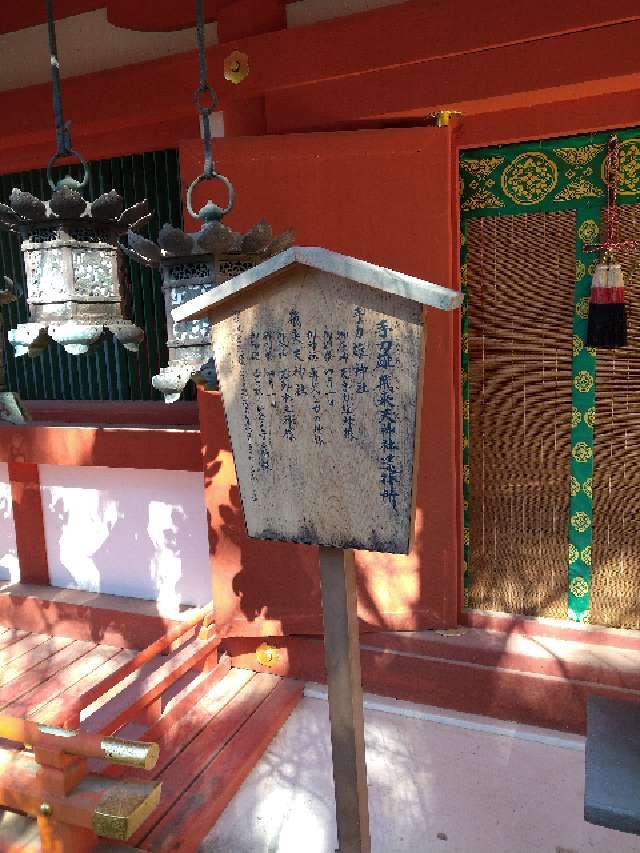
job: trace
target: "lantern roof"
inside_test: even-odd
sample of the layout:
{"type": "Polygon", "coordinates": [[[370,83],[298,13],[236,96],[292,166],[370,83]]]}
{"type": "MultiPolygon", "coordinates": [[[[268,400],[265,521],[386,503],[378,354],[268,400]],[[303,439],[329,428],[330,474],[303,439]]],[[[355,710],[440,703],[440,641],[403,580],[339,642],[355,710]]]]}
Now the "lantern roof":
{"type": "Polygon", "coordinates": [[[129,231],[128,240],[129,254],[138,261],[148,266],[158,266],[181,259],[187,261],[193,255],[253,255],[265,258],[282,252],[291,246],[295,238],[292,229],[287,229],[274,236],[271,226],[266,220],[262,220],[245,232],[237,232],[220,221],[205,222],[198,232],[186,232],[167,223],[161,228],[157,243],[143,237],[133,230],[129,231]]]}
{"type": "Polygon", "coordinates": [[[409,275],[322,248],[293,246],[207,292],[187,302],[172,311],[174,321],[191,320],[205,317],[216,307],[246,290],[271,279],[289,267],[299,265],[321,270],[400,297],[442,310],[453,310],[461,306],[463,299],[462,293],[409,275]]]}
{"type": "Polygon", "coordinates": [[[150,219],[147,200],[133,205],[125,210],[121,196],[114,190],[102,194],[94,202],[88,202],[77,189],[67,186],[60,186],[53,190],[51,200],[43,201],[26,191],[17,188],[13,189],[8,205],[0,203],[0,229],[16,232],[20,232],[20,226],[30,226],[44,224],[54,224],[62,220],[79,219],[92,223],[112,226],[120,234],[125,234],[129,228],[140,227],[150,219]]]}

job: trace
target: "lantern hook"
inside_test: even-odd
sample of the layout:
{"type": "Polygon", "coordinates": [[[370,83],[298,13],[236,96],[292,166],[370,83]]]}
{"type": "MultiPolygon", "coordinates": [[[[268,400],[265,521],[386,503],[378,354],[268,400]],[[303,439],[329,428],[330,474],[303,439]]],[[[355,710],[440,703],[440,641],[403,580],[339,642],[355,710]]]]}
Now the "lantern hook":
{"type": "Polygon", "coordinates": [[[49,49],[50,55],[53,107],[55,126],[57,150],[50,160],[47,169],[47,178],[52,191],[57,188],[70,187],[78,190],[82,189],[88,184],[89,178],[88,164],[80,154],[73,149],[71,137],[71,121],[65,122],[63,112],[60,82],[60,64],[58,59],[53,4],[54,0],[46,0],[49,49]],[[52,177],[52,168],[56,161],[67,157],[74,157],[83,165],[84,174],[81,182],[68,175],[55,184],[52,177]]]}
{"type": "Polygon", "coordinates": [[[209,119],[217,104],[217,95],[207,80],[207,67],[204,32],[203,0],[195,0],[196,12],[196,35],[199,63],[199,84],[194,95],[194,99],[201,122],[204,158],[203,172],[189,185],[187,192],[187,210],[192,217],[207,222],[218,221],[232,209],[235,196],[234,189],[229,179],[216,171],[211,149],[211,133],[209,119]],[[198,213],[194,212],[191,201],[193,191],[198,184],[206,180],[216,180],[222,182],[228,191],[228,205],[223,208],[216,204],[212,200],[208,200],[198,213]],[[205,95],[207,100],[205,104],[205,95]]]}

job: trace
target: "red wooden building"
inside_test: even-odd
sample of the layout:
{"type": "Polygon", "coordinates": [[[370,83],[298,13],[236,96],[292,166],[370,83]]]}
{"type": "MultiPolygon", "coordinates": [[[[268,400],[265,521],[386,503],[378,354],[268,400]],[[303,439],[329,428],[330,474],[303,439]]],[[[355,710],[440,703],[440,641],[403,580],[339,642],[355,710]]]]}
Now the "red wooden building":
{"type": "MultiPolygon", "coordinates": [[[[501,165],[489,168],[491,157],[510,163],[523,152],[578,148],[620,129],[629,160],[628,229],[635,229],[636,171],[640,162],[633,129],[640,126],[640,7],[631,0],[516,3],[503,10],[488,0],[348,0],[206,0],[208,73],[219,99],[214,125],[214,158],[238,191],[229,223],[239,231],[266,217],[277,230],[292,226],[299,245],[320,245],[458,289],[476,274],[479,288],[496,281],[484,272],[498,256],[500,219],[520,221],[522,246],[565,239],[549,225],[557,214],[533,196],[515,201],[501,165]],[[225,62],[235,50],[246,55],[249,74],[239,83],[225,79],[225,62]],[[535,237],[535,216],[551,217],[535,237]]],[[[140,649],[181,620],[179,605],[204,605],[212,597],[215,626],[235,666],[310,679],[322,679],[321,619],[317,552],[311,547],[252,541],[246,536],[219,394],[201,389],[195,402],[56,400],[50,390],[25,402],[34,419],[29,425],[1,428],[0,451],[4,479],[5,585],[0,600],[1,625],[140,649]],[[271,658],[257,648],[266,642],[271,658]]],[[[377,693],[582,732],[586,694],[640,689],[640,674],[617,665],[620,649],[640,648],[640,609],[632,593],[640,579],[640,533],[629,515],[622,551],[607,551],[609,603],[588,626],[567,618],[573,575],[568,549],[571,380],[571,305],[566,328],[565,386],[553,396],[559,438],[549,451],[561,482],[553,531],[558,553],[533,558],[525,543],[511,550],[491,576],[489,549],[474,552],[494,481],[473,479],[488,457],[467,459],[475,429],[494,430],[499,453],[504,424],[522,417],[507,401],[523,392],[509,387],[496,419],[473,416],[483,405],[473,379],[479,342],[492,333],[477,326],[468,356],[458,314],[427,315],[428,358],[423,400],[415,550],[408,558],[360,553],[357,557],[365,687],[377,693]],[[461,626],[465,633],[406,633],[461,626]],[[474,584],[474,565],[481,566],[485,586],[474,584]],[[550,581],[554,577],[551,603],[541,603],[550,581]],[[507,591],[533,588],[532,599],[507,591]],[[465,609],[465,568],[470,595],[465,609]]],[[[74,144],[91,162],[176,150],[182,190],[201,170],[201,139],[192,96],[198,80],[191,4],[163,0],[56,0],[65,112],[73,120],[74,144]]],[[[44,168],[54,148],[44,6],[40,0],[25,0],[0,10],[0,177],[44,168]]],[[[627,486],[633,486],[637,421],[633,404],[615,430],[629,438],[615,453],[626,454],[627,486]]],[[[631,340],[624,399],[635,392],[633,351],[640,343],[631,340]]],[[[575,266],[575,227],[568,224],[568,265],[575,266]]],[[[545,494],[511,507],[537,513],[545,494]]],[[[592,165],[578,154],[567,168],[599,169],[596,153],[592,165]]],[[[532,522],[532,536],[542,542],[546,521],[532,522]]],[[[517,485],[525,475],[509,473],[506,453],[504,479],[517,485]]],[[[536,426],[527,426],[523,443],[534,440],[536,426]]],[[[471,288],[470,311],[481,306],[471,288]]],[[[631,497],[622,490],[618,507],[631,497]]]]}

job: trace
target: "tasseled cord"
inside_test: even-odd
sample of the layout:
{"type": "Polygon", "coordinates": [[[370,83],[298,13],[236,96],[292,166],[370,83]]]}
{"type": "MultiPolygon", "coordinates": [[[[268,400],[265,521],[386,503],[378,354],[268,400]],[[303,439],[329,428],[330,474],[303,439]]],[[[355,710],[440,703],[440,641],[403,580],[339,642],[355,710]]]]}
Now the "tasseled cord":
{"type": "Polygon", "coordinates": [[[612,349],[626,346],[628,342],[627,319],[626,307],[624,301],[624,281],[621,265],[613,262],[608,251],[596,268],[593,276],[588,315],[587,346],[597,348],[612,349]]]}

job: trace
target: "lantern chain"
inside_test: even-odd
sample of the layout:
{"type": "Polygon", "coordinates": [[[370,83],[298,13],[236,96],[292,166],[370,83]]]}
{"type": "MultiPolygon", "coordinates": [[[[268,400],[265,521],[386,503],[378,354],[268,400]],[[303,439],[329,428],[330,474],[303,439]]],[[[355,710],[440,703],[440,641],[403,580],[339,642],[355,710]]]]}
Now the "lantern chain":
{"type": "Polygon", "coordinates": [[[217,106],[217,95],[207,80],[207,68],[204,25],[203,0],[195,0],[196,22],[196,34],[199,64],[199,84],[194,96],[194,100],[201,120],[204,155],[204,165],[202,174],[196,177],[187,189],[186,206],[190,215],[204,222],[217,222],[232,209],[235,195],[234,189],[229,179],[216,171],[212,155],[211,145],[210,116],[217,106]],[[192,193],[199,183],[210,180],[221,182],[226,188],[228,195],[228,203],[224,208],[210,200],[197,214],[192,208],[192,193]]]}
{"type": "Polygon", "coordinates": [[[72,148],[70,128],[70,122],[65,123],[63,113],[60,83],[60,66],[58,58],[53,6],[53,0],[46,0],[48,23],[48,34],[51,70],[53,105],[56,132],[57,152],[59,156],[72,154],[72,148]]]}
{"type": "Polygon", "coordinates": [[[194,99],[201,119],[202,127],[204,155],[204,168],[203,173],[206,178],[212,178],[215,173],[211,147],[211,139],[209,119],[217,104],[217,96],[207,80],[207,61],[206,57],[203,6],[203,0],[196,0],[196,34],[199,64],[199,85],[195,93],[194,99]],[[208,96],[208,103],[203,103],[203,96],[208,96]]]}

